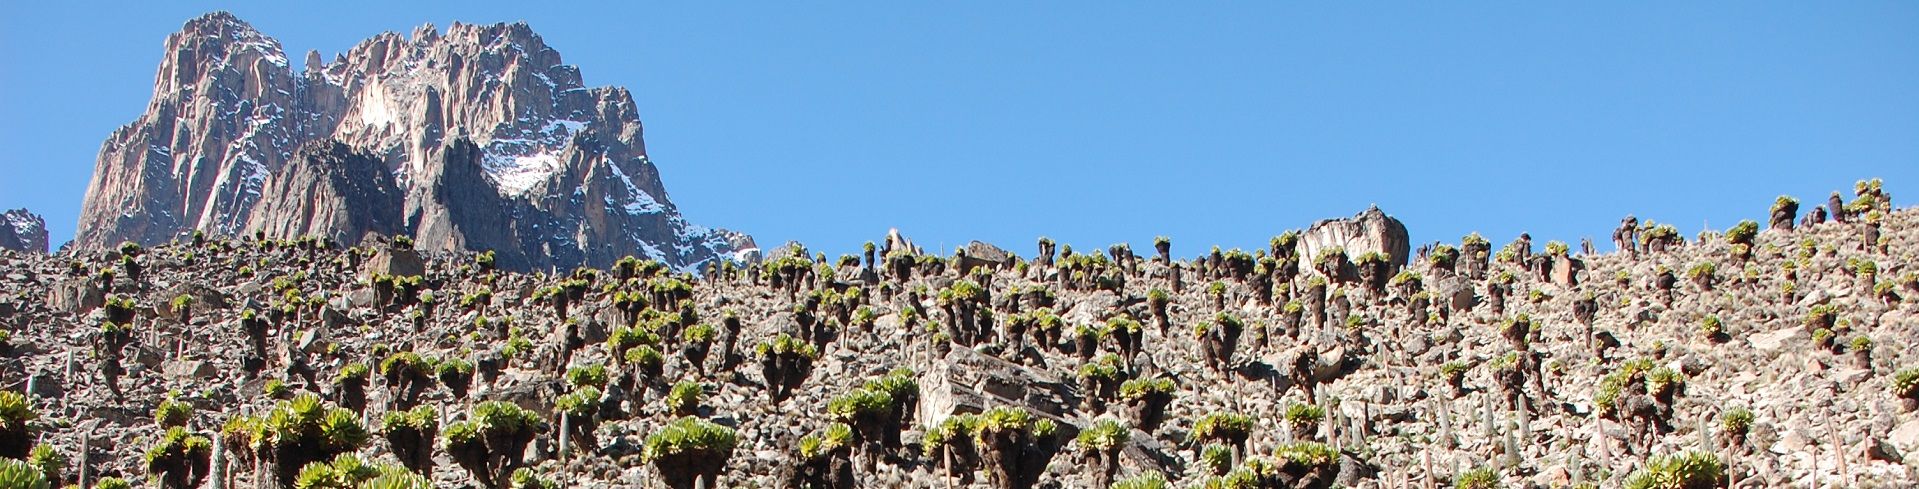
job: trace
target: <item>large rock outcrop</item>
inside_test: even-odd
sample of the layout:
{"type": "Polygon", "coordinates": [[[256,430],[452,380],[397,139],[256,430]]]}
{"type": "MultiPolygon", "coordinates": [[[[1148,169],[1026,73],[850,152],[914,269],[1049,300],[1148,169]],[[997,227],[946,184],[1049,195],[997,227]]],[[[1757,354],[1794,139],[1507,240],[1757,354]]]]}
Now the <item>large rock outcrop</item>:
{"type": "Polygon", "coordinates": [[[1342,248],[1349,257],[1356,258],[1368,252],[1375,252],[1387,256],[1391,265],[1396,269],[1408,263],[1411,251],[1408,232],[1401,221],[1386,214],[1375,206],[1350,218],[1320,220],[1303,232],[1296,245],[1298,255],[1307,261],[1317,257],[1320,251],[1331,248],[1342,248]]]}
{"type": "Polygon", "coordinates": [[[45,253],[48,248],[48,236],[44,220],[41,216],[34,214],[23,208],[10,210],[0,214],[0,249],[5,249],[41,253],[45,253]]]}
{"type": "Polygon", "coordinates": [[[583,87],[580,73],[525,24],[453,25],[443,33],[427,24],[407,36],[392,32],[375,36],[328,61],[309,51],[302,71],[293,72],[279,43],[225,11],[194,18],[167,39],[151,102],[142,117],[114,132],[102,146],[73,244],[80,249],[105,247],[124,240],[153,244],[195,229],[219,235],[261,230],[277,238],[315,232],[356,238],[368,231],[426,232],[423,251],[496,248],[502,266],[524,269],[606,264],[630,254],[686,268],[754,246],[749,236],[685,223],[645,151],[643,131],[631,94],[621,87],[583,87]],[[353,207],[351,196],[401,200],[392,208],[353,207]],[[287,193],[297,189],[325,190],[320,197],[287,193]],[[342,185],[336,178],[372,178],[371,182],[342,185]],[[329,149],[296,153],[310,143],[329,149]],[[404,209],[397,222],[390,220],[389,209],[404,209]],[[389,191],[373,170],[387,172],[389,191]],[[490,206],[455,210],[467,202],[490,206]]]}
{"type": "Polygon", "coordinates": [[[278,236],[317,235],[352,245],[369,231],[387,235],[406,232],[401,213],[403,198],[392,177],[376,156],[355,151],[338,141],[320,141],[301,146],[281,170],[268,177],[263,186],[260,202],[255,206],[246,231],[278,236]]]}

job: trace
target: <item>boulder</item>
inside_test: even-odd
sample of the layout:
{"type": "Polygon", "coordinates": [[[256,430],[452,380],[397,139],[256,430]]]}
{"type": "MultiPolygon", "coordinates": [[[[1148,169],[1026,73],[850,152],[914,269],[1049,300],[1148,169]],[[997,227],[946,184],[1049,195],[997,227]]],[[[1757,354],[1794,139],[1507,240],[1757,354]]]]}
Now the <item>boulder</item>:
{"type": "Polygon", "coordinates": [[[1900,424],[1891,432],[1887,441],[1900,450],[1907,452],[1912,452],[1919,449],[1919,419],[1913,419],[1900,424]]]}
{"type": "Polygon", "coordinates": [[[90,280],[85,278],[68,278],[60,281],[51,287],[48,299],[48,306],[55,310],[76,315],[83,315],[99,307],[104,304],[105,292],[90,280]]]}
{"type": "Polygon", "coordinates": [[[1473,307],[1475,298],[1475,291],[1471,283],[1456,276],[1447,276],[1434,281],[1429,285],[1435,306],[1445,306],[1457,311],[1468,311],[1473,307]]]}
{"type": "Polygon", "coordinates": [[[1155,470],[1164,473],[1173,473],[1176,467],[1177,461],[1172,454],[1173,450],[1165,445],[1148,433],[1135,429],[1125,446],[1120,453],[1121,466],[1133,467],[1140,471],[1155,470]]]}
{"type": "Polygon", "coordinates": [[[166,301],[165,307],[170,311],[170,302],[175,298],[183,295],[191,298],[192,302],[191,307],[192,314],[196,316],[203,316],[225,310],[230,307],[227,296],[216,289],[200,284],[188,282],[182,282],[166,289],[158,299],[166,301]]]}
{"type": "Polygon", "coordinates": [[[295,333],[292,346],[294,350],[307,353],[322,353],[328,343],[323,337],[320,331],[308,329],[299,331],[295,333]]]}
{"type": "Polygon", "coordinates": [[[425,262],[416,250],[384,248],[372,259],[367,264],[366,271],[370,275],[375,273],[396,276],[404,276],[425,275],[425,262]]]}
{"type": "Polygon", "coordinates": [[[1746,338],[1753,348],[1764,351],[1777,351],[1787,343],[1805,335],[1804,328],[1794,326],[1766,333],[1750,335],[1746,338]]]}
{"type": "Polygon", "coordinates": [[[1316,362],[1313,367],[1312,375],[1315,382],[1326,382],[1337,378],[1342,372],[1348,354],[1346,348],[1339,346],[1333,346],[1321,349],[1310,345],[1300,345],[1281,352],[1266,355],[1262,360],[1265,364],[1285,366],[1294,364],[1300,355],[1310,352],[1316,354],[1316,362]]]}
{"type": "Polygon", "coordinates": [[[994,245],[978,241],[971,241],[963,249],[965,254],[957,257],[956,267],[962,274],[976,267],[985,266],[994,269],[999,269],[1011,267],[1014,261],[1012,254],[994,245]]]}
{"type": "Polygon", "coordinates": [[[903,250],[909,254],[916,255],[922,254],[920,248],[913,244],[911,240],[903,236],[897,228],[893,228],[888,231],[882,253],[890,253],[895,250],[903,250]]]}
{"type": "Polygon", "coordinates": [[[62,379],[60,375],[54,372],[37,372],[32,374],[30,384],[32,388],[30,393],[36,396],[46,398],[61,398],[66,395],[66,390],[62,383],[62,379]]]}
{"type": "Polygon", "coordinates": [[[1349,257],[1354,259],[1368,252],[1375,252],[1386,255],[1394,273],[1409,261],[1411,250],[1408,232],[1400,221],[1386,214],[1375,206],[1351,218],[1320,220],[1303,232],[1296,244],[1297,255],[1307,260],[1317,256],[1320,251],[1330,248],[1342,248],[1349,257]]]}
{"type": "Polygon", "coordinates": [[[1585,266],[1583,261],[1579,259],[1565,256],[1553,256],[1549,274],[1552,282],[1561,287],[1571,288],[1577,284],[1577,273],[1583,270],[1585,266]]]}
{"type": "Polygon", "coordinates": [[[790,241],[764,254],[764,259],[768,262],[778,261],[782,259],[793,257],[797,257],[810,260],[814,257],[808,255],[808,251],[803,244],[797,241],[790,241]]]}
{"type": "Polygon", "coordinates": [[[1903,461],[1903,456],[1901,451],[1899,450],[1888,441],[1882,438],[1874,438],[1866,441],[1865,453],[1873,460],[1895,463],[1899,463],[1903,461]]]}
{"type": "Polygon", "coordinates": [[[1078,402],[1074,384],[1047,372],[1030,368],[964,348],[955,348],[944,359],[924,369],[919,379],[922,391],[918,413],[921,426],[934,426],[952,415],[982,412],[993,407],[1017,406],[1065,424],[1064,416],[1070,416],[1078,402]]]}
{"type": "Polygon", "coordinates": [[[163,372],[169,377],[181,380],[196,380],[212,378],[219,372],[210,362],[199,360],[176,360],[166,362],[163,366],[163,372]]]}

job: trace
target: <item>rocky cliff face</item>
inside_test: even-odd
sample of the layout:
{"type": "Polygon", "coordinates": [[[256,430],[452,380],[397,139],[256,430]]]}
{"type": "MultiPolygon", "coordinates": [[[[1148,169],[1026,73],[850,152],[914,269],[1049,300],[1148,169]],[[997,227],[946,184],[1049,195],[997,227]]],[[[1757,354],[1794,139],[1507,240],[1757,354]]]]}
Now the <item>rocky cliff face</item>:
{"type": "Polygon", "coordinates": [[[283,168],[267,177],[261,189],[261,197],[247,220],[249,233],[262,232],[274,236],[324,236],[340,242],[355,242],[367,231],[388,235],[409,232],[402,217],[403,194],[399,191],[392,175],[377,156],[357,151],[337,141],[316,141],[298,148],[283,168]]]}
{"type": "Polygon", "coordinates": [[[31,213],[25,209],[16,209],[0,213],[0,249],[7,249],[40,253],[45,253],[48,248],[48,235],[43,217],[31,213]]]}
{"type": "Polygon", "coordinates": [[[428,24],[408,36],[384,32],[327,61],[309,51],[302,71],[294,73],[278,42],[229,14],[218,12],[192,20],[168,40],[147,113],[107,138],[97,162],[74,244],[81,248],[108,246],[126,240],[154,244],[193,229],[221,235],[260,231],[283,238],[314,232],[352,243],[368,231],[415,233],[424,250],[497,248],[503,266],[522,268],[606,264],[628,254],[685,267],[754,246],[747,235],[690,225],[678,214],[644,149],[643,130],[630,93],[618,87],[583,87],[580,74],[525,24],[453,25],[443,33],[428,24]]]}

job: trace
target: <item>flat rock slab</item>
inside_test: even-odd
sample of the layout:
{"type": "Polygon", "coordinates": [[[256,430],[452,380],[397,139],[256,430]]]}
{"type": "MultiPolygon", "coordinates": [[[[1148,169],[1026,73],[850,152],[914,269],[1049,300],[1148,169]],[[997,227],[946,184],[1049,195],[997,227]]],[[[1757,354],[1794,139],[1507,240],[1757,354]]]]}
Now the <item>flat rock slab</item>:
{"type": "Polygon", "coordinates": [[[922,390],[919,412],[921,426],[934,426],[952,415],[983,412],[987,409],[1005,406],[1023,407],[1035,413],[1055,418],[1069,415],[1079,400],[1074,386],[1051,374],[963,348],[955,348],[945,359],[926,368],[919,379],[922,390]]]}
{"type": "Polygon", "coordinates": [[[1788,342],[1796,339],[1801,336],[1806,336],[1803,329],[1799,327],[1791,327],[1770,332],[1747,336],[1748,341],[1753,348],[1765,351],[1778,351],[1788,342]]]}

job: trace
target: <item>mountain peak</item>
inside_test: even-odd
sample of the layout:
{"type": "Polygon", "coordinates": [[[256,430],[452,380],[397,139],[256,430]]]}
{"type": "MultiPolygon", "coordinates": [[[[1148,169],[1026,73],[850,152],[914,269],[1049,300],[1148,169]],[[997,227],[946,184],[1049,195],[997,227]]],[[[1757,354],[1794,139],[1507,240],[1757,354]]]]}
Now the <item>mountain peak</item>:
{"type": "Polygon", "coordinates": [[[454,23],[442,34],[430,23],[413,30],[410,37],[390,31],[367,38],[323,65],[317,52],[307,54],[304,72],[293,74],[277,42],[230,14],[216,11],[196,19],[169,38],[147,113],[103,144],[75,240],[76,249],[97,248],[122,242],[161,243],[190,230],[229,235],[259,231],[276,236],[295,233],[341,237],[350,245],[367,231],[412,233],[428,252],[435,247],[499,250],[502,266],[531,267],[605,265],[631,254],[685,269],[751,245],[750,237],[684,222],[646,154],[642,127],[631,94],[621,87],[584,88],[579,68],[569,65],[525,22],[478,25],[454,23]],[[369,201],[408,209],[398,217],[365,207],[369,201]]]}
{"type": "Polygon", "coordinates": [[[45,253],[48,248],[48,236],[44,219],[23,208],[6,211],[0,214],[0,249],[7,249],[37,253],[45,253]]]}
{"type": "Polygon", "coordinates": [[[220,39],[238,42],[245,46],[271,47],[276,52],[279,48],[278,41],[266,36],[249,23],[226,11],[215,11],[187,21],[174,36],[184,39],[204,38],[209,39],[220,39]]]}
{"type": "Polygon", "coordinates": [[[215,10],[189,20],[184,25],[183,30],[190,31],[204,31],[229,26],[243,28],[247,30],[253,30],[252,26],[229,11],[223,10],[215,10]]]}

